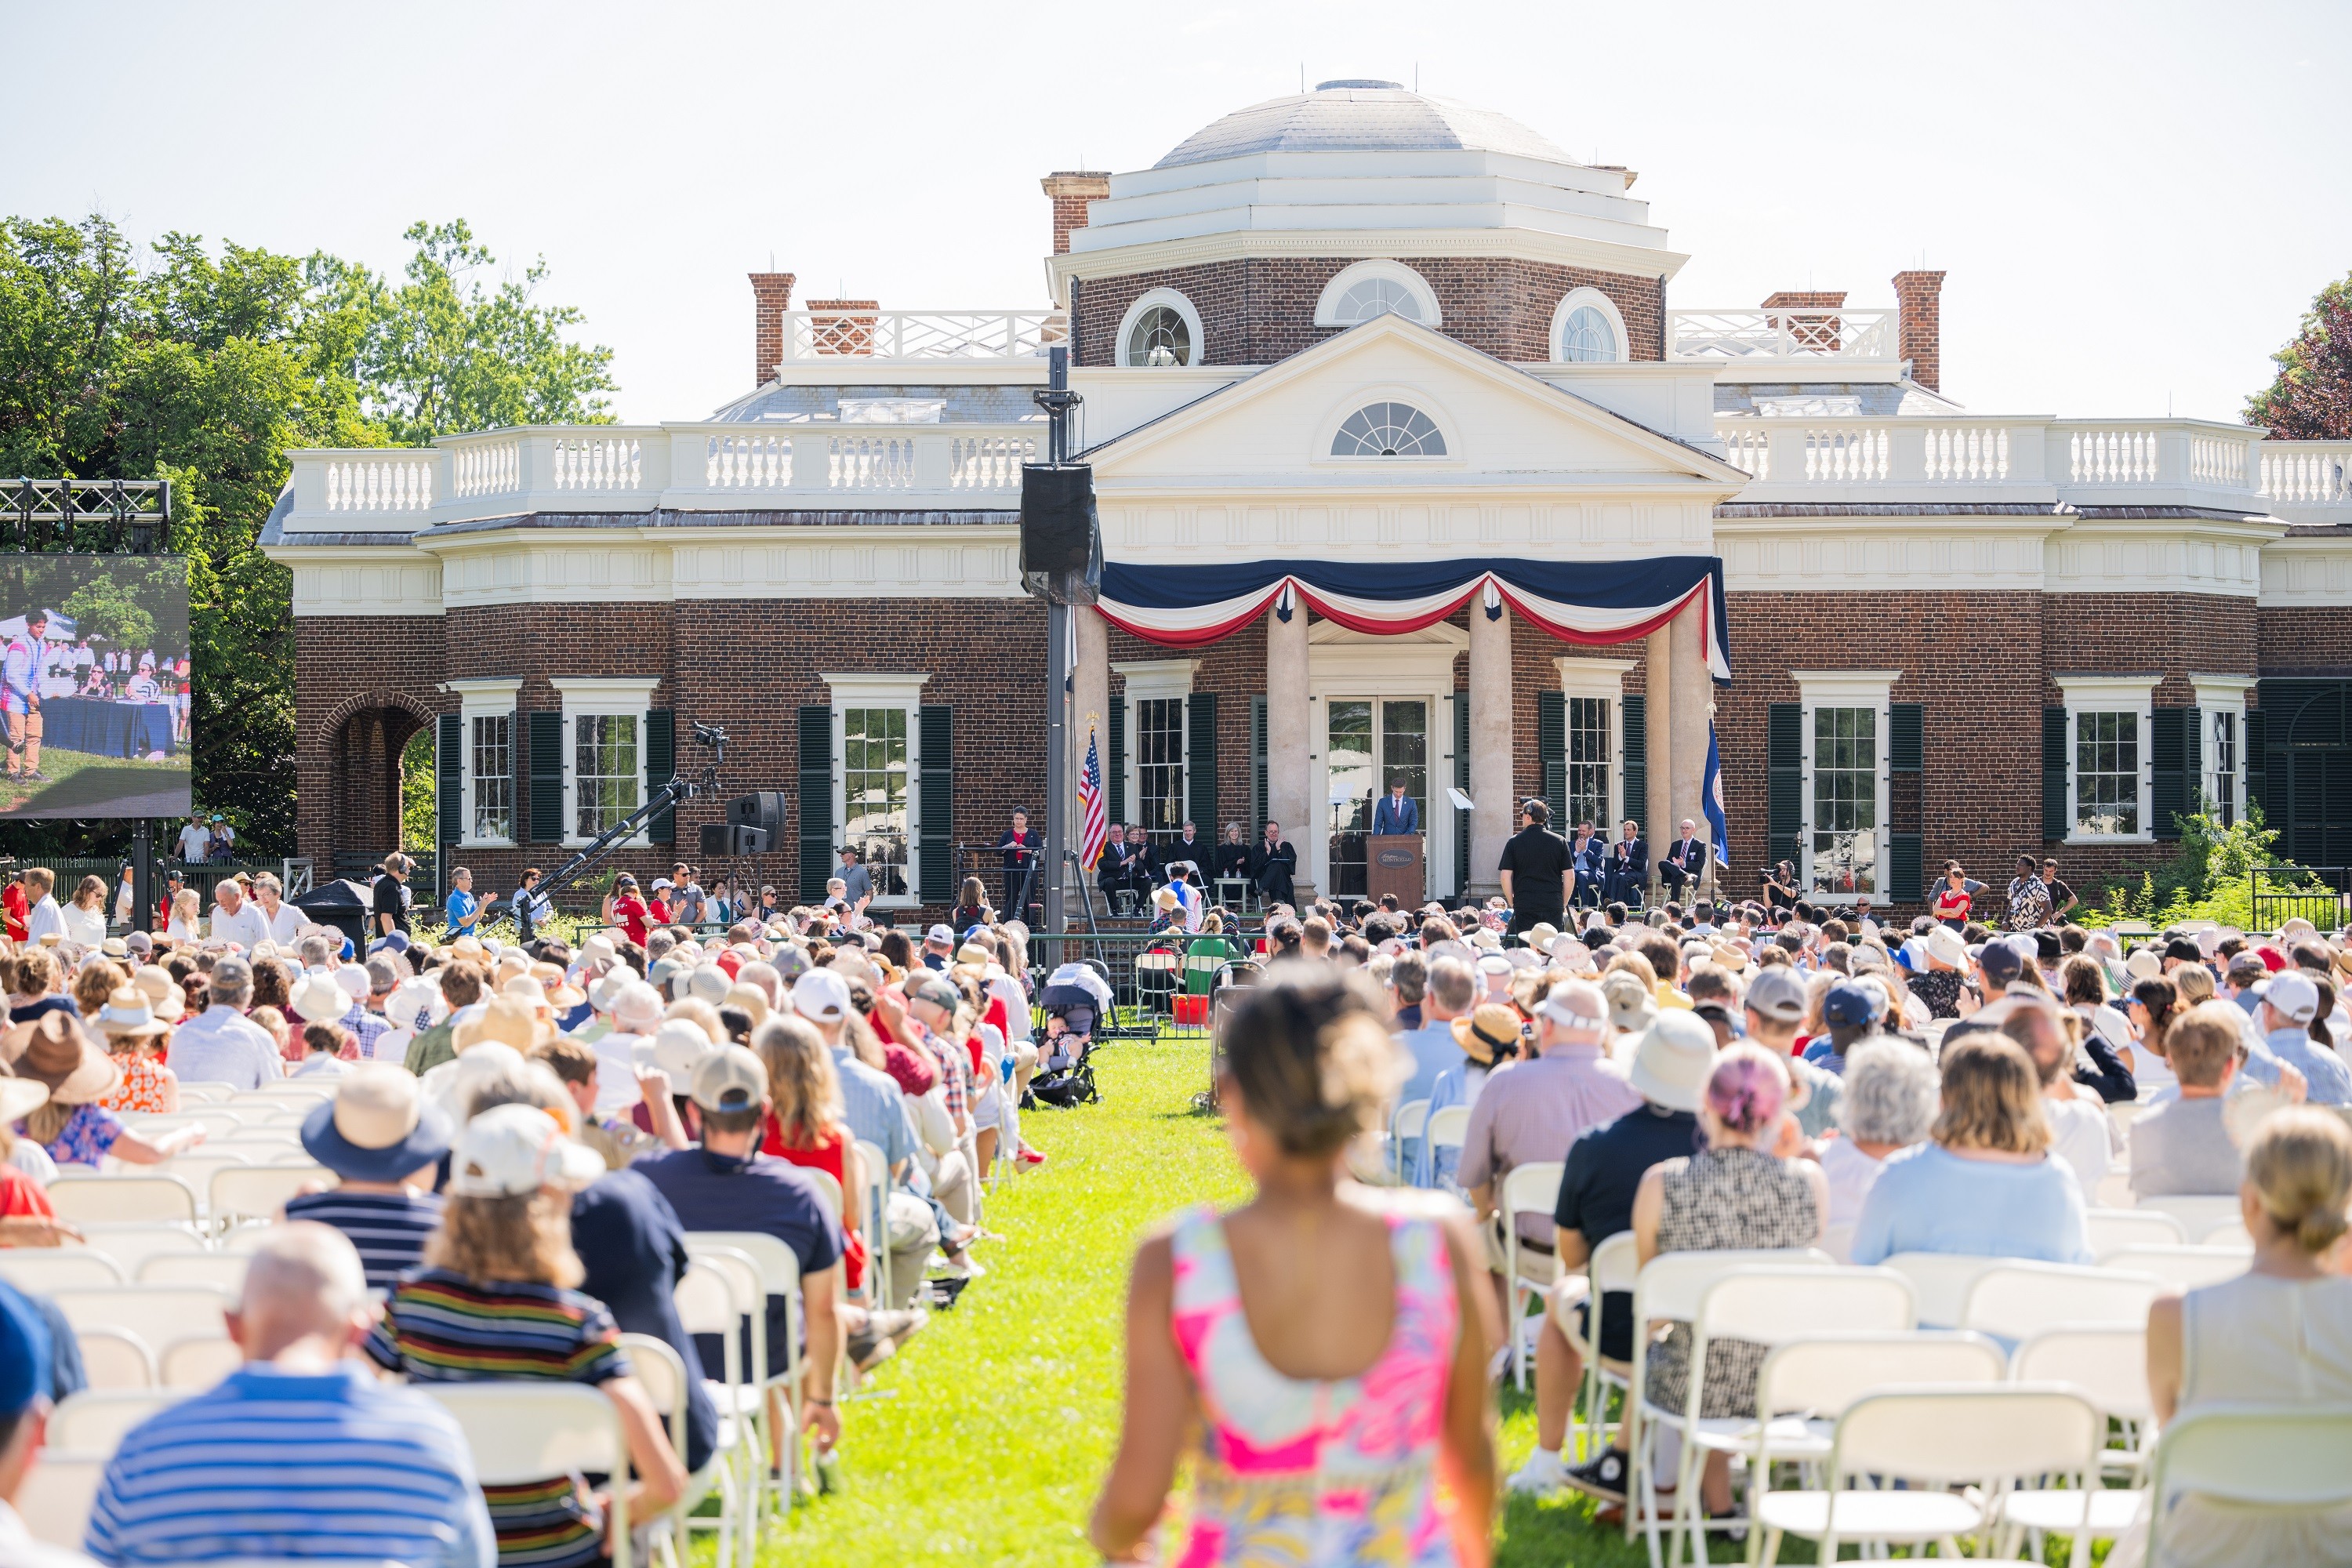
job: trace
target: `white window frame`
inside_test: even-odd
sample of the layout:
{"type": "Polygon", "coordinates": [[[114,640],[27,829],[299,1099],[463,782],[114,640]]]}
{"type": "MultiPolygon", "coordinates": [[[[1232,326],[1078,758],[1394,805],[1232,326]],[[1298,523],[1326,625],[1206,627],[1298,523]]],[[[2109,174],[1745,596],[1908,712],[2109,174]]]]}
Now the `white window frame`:
{"type": "Polygon", "coordinates": [[[1424,278],[1412,268],[1393,260],[1381,258],[1358,261],[1342,269],[1326,286],[1317,302],[1313,321],[1317,327],[1332,328],[1363,323],[1340,323],[1335,312],[1346,294],[1360,282],[1376,279],[1395,283],[1412,296],[1421,314],[1418,323],[1434,330],[1443,327],[1443,319],[1433,289],[1424,278]]]}
{"type": "MultiPolygon", "coordinates": [[[[1189,812],[1191,760],[1189,745],[1190,715],[1189,701],[1200,662],[1197,658],[1114,663],[1111,667],[1125,681],[1121,700],[1126,744],[1122,765],[1122,797],[1127,804],[1130,827],[1140,820],[1140,789],[1139,702],[1147,700],[1182,700],[1187,703],[1184,721],[1179,728],[1179,795],[1189,812]]],[[[1222,825],[1195,825],[1204,835],[1213,826],[1221,834],[1222,825]]]]}
{"type": "Polygon", "coordinates": [[[1130,305],[1121,320],[1115,341],[1115,358],[1118,368],[1155,369],[1196,367],[1202,363],[1204,348],[1203,328],[1197,309],[1181,292],[1163,286],[1147,290],[1130,305]],[[1185,321],[1190,337],[1188,356],[1180,367],[1152,367],[1131,363],[1128,353],[1129,336],[1148,310],[1162,306],[1171,309],[1185,321]]]}
{"type": "Polygon", "coordinates": [[[2201,811],[2219,798],[2212,718],[2222,712],[2235,716],[2235,765],[2231,772],[2233,821],[2243,821],[2246,815],[2246,697],[2256,681],[2250,676],[2190,674],[2200,716],[2198,798],[2193,808],[2201,811]]]}
{"type": "Polygon", "coordinates": [[[1563,297],[1554,310],[1547,347],[1553,363],[1564,364],[1625,363],[1630,362],[1630,340],[1619,306],[1603,291],[1591,286],[1580,286],[1563,297]],[[1614,361],[1570,361],[1561,356],[1562,334],[1570,316],[1577,310],[1589,306],[1597,310],[1609,320],[1616,339],[1617,352],[1614,361]]]}
{"type": "Polygon", "coordinates": [[[1891,773],[1889,754],[1892,686],[1903,676],[1900,670],[1857,671],[1791,671],[1800,689],[1802,713],[1801,824],[1798,863],[1800,896],[1820,905],[1855,905],[1866,896],[1874,905],[1882,908],[1896,900],[1885,883],[1891,855],[1891,773]],[[1875,799],[1874,862],[1880,885],[1870,893],[1812,890],[1813,823],[1817,711],[1822,709],[1874,709],[1875,799]]]}
{"type": "Polygon", "coordinates": [[[2123,675],[2059,675],[2053,679],[2061,690],[2066,712],[2066,790],[2068,830],[2063,842],[2070,845],[2153,843],[2151,733],[2154,690],[2161,678],[2152,674],[2123,675]],[[2126,835],[2086,832],[2080,827],[2076,776],[2079,751],[2077,714],[2107,712],[2137,714],[2139,831],[2126,835]]]}
{"type": "MultiPolygon", "coordinates": [[[[1610,704],[1609,801],[1604,821],[1594,824],[1596,833],[1605,840],[1615,837],[1615,826],[1624,820],[1624,717],[1622,704],[1624,678],[1637,666],[1635,660],[1556,656],[1554,661],[1559,673],[1559,688],[1565,700],[1604,698],[1610,704]]],[[[1563,837],[1572,836],[1573,820],[1553,825],[1563,837]]],[[[1474,605],[1473,613],[1482,613],[1474,605]]]]}
{"type": "MultiPolygon", "coordinates": [[[[638,723],[639,804],[646,798],[644,781],[645,716],[651,708],[653,694],[660,683],[657,678],[554,677],[550,679],[561,697],[562,716],[563,846],[577,848],[593,841],[576,832],[576,719],[581,717],[631,716],[638,723]]],[[[635,835],[622,842],[625,847],[642,847],[649,845],[650,820],[635,835]]]]}
{"type": "MultiPolygon", "coordinates": [[[[460,741],[462,833],[457,848],[514,848],[516,841],[509,837],[482,837],[473,835],[475,815],[474,720],[482,717],[506,717],[509,721],[509,778],[515,775],[514,766],[528,741],[514,723],[520,679],[466,678],[443,682],[444,690],[459,698],[461,722],[460,741]]],[[[522,804],[523,786],[515,785],[516,799],[510,802],[509,822],[513,821],[522,804]]]]}
{"type": "Polygon", "coordinates": [[[832,807],[835,834],[829,876],[838,874],[839,853],[846,837],[845,710],[902,708],[907,715],[907,892],[898,896],[877,891],[868,909],[910,909],[921,906],[918,858],[920,835],[921,787],[920,723],[921,689],[930,677],[926,673],[821,673],[831,693],[832,807]]]}
{"type": "Polygon", "coordinates": [[[1323,419],[1309,458],[1310,466],[1350,470],[1372,468],[1467,467],[1459,425],[1432,402],[1424,390],[1401,386],[1371,386],[1355,390],[1323,419]],[[1384,403],[1403,405],[1420,413],[1433,425],[1445,447],[1444,453],[1385,456],[1356,454],[1339,455],[1333,450],[1343,425],[1364,408],[1384,403]]]}

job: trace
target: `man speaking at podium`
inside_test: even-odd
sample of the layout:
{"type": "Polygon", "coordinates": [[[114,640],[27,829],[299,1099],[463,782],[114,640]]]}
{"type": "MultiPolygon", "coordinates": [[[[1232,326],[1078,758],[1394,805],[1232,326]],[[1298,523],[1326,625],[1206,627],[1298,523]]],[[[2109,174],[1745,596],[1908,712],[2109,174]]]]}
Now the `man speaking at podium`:
{"type": "Polygon", "coordinates": [[[1391,778],[1388,795],[1379,801],[1374,810],[1371,832],[1376,837],[1418,834],[1421,830],[1417,805],[1407,794],[1407,782],[1402,775],[1391,778]]]}

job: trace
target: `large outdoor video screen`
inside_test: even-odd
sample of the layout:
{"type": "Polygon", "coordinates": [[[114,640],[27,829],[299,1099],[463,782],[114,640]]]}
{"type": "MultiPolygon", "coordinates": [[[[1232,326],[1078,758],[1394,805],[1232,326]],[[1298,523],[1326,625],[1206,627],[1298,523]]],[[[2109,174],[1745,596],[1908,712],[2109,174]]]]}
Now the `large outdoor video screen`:
{"type": "Polygon", "coordinates": [[[0,818],[183,817],[192,813],[187,572],[183,556],[0,553],[0,723],[5,723],[5,752],[0,752],[0,818]]]}

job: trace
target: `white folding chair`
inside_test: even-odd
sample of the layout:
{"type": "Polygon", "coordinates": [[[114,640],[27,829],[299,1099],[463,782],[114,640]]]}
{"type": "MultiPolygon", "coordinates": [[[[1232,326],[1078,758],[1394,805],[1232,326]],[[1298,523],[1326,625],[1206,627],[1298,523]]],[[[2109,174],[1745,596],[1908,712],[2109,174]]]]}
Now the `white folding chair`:
{"type": "Polygon", "coordinates": [[[16,1508],[33,1539],[49,1545],[80,1551],[109,1455],[74,1452],[48,1447],[36,1456],[26,1481],[16,1499],[16,1508]]]}
{"type": "Polygon", "coordinates": [[[1515,1221],[1520,1213],[1535,1213],[1548,1219],[1557,1205],[1564,1168],[1564,1162],[1536,1162],[1513,1168],[1502,1183],[1496,1219],[1502,1236],[1508,1300],[1507,1327],[1514,1374],[1518,1389],[1525,1390],[1527,1378],[1526,1308],[1530,1298],[1540,1299],[1559,1276],[1557,1256],[1538,1253],[1524,1247],[1515,1221]]]}
{"type": "Polygon", "coordinates": [[[217,1146],[208,1141],[204,1144],[150,1168],[154,1173],[180,1177],[200,1194],[208,1192],[213,1175],[218,1171],[247,1166],[256,1163],[256,1155],[250,1149],[217,1146]]]}
{"type": "Polygon", "coordinates": [[[448,1409],[467,1438],[473,1458],[478,1484],[487,1487],[520,1484],[581,1472],[612,1475],[610,1542],[614,1568],[629,1568],[630,1524],[626,1512],[626,1487],[619,1482],[629,1472],[629,1457],[616,1411],[606,1394],[581,1384],[538,1379],[416,1385],[448,1409]]]}
{"type": "Polygon", "coordinates": [[[1557,1289],[1553,1294],[1553,1318],[1562,1335],[1578,1352],[1583,1366],[1584,1439],[1580,1462],[1591,1460],[1609,1439],[1611,1426],[1604,1417],[1609,1388],[1625,1389],[1631,1375],[1631,1363],[1605,1360],[1601,1352],[1601,1318],[1605,1292],[1631,1293],[1638,1273],[1638,1251],[1633,1233],[1622,1230],[1605,1238],[1591,1252],[1586,1269],[1587,1287],[1580,1298],[1557,1289]],[[1586,1302],[1586,1329],[1580,1333],[1574,1310],[1580,1299],[1586,1302]]]}
{"type": "Polygon", "coordinates": [[[225,1227],[247,1221],[268,1222],[276,1219],[288,1200],[311,1187],[333,1187],[337,1179],[329,1169],[306,1160],[302,1163],[222,1169],[213,1175],[209,1191],[209,1207],[214,1219],[225,1227]]]}
{"type": "MultiPolygon", "coordinates": [[[[2188,1492],[2237,1510],[2279,1514],[2310,1513],[2352,1502],[2352,1405],[2231,1405],[2202,1407],[2177,1416],[2158,1439],[2149,1490],[2159,1500],[2188,1492]]],[[[2153,1510],[2148,1529],[2147,1562],[2158,1563],[2166,1506],[2160,1502],[2153,1510]]]]}
{"type": "Polygon", "coordinates": [[[176,1224],[85,1223],[78,1226],[85,1239],[82,1249],[109,1257],[129,1279],[135,1279],[140,1267],[151,1257],[168,1254],[182,1255],[208,1251],[205,1242],[192,1226],[176,1224]]]}
{"type": "Polygon", "coordinates": [[[2253,1238],[2241,1218],[2211,1229],[2205,1234],[2201,1245],[2211,1247],[2228,1247],[2249,1252],[2254,1248],[2253,1238]]]}
{"type": "Polygon", "coordinates": [[[58,1403],[48,1417],[47,1440],[61,1449],[111,1455],[128,1432],[152,1415],[188,1396],[189,1390],[160,1388],[132,1391],[79,1391],[58,1403]]]}
{"type": "MultiPolygon", "coordinates": [[[[1675,1503],[1675,1561],[1682,1561],[1685,1542],[1693,1544],[1696,1561],[1706,1561],[1705,1537],[1710,1522],[1697,1507],[1698,1474],[1710,1437],[1727,1453],[1753,1447],[1755,1420],[1737,1417],[1711,1418],[1703,1415],[1707,1356],[1716,1341],[1734,1340],[1772,1346],[1798,1337],[1826,1332],[1900,1332],[1915,1328],[1916,1313],[1909,1282],[1892,1270],[1805,1263],[1795,1267],[1752,1266],[1713,1279],[1701,1291],[1690,1318],[1691,1340],[1684,1408],[1675,1411],[1649,1403],[1643,1419],[1679,1431],[1682,1439],[1675,1503]]],[[[1644,1505],[1654,1561],[1659,1538],[1654,1467],[1644,1467],[1644,1505]]]]}
{"type": "Polygon", "coordinates": [[[135,1222],[144,1224],[194,1223],[200,1215],[196,1190],[182,1178],[168,1174],[60,1174],[47,1188],[57,1217],[79,1227],[86,1222],[135,1222]]]}
{"type": "Polygon", "coordinates": [[[157,1385],[158,1378],[153,1355],[136,1336],[116,1330],[88,1329],[76,1331],[89,1389],[100,1391],[144,1390],[157,1385]]]}
{"type": "Polygon", "coordinates": [[[2142,1198],[2137,1206],[2143,1210],[2164,1213],[2177,1218],[2183,1229],[2187,1243],[2200,1244],[2212,1233],[2230,1226],[2242,1226],[2243,1217],[2239,1196],[2233,1195],[2163,1195],[2142,1198]]]}
{"type": "MultiPolygon", "coordinates": [[[[1809,1248],[1676,1251],[1657,1256],[1641,1268],[1633,1287],[1633,1358],[1623,1410],[1622,1432],[1629,1458],[1628,1505],[1624,1510],[1624,1537],[1630,1544],[1637,1530],[1648,1527],[1654,1568],[1660,1551],[1654,1510],[1655,1484],[1648,1457],[1652,1440],[1643,1426],[1660,1411],[1649,1402],[1646,1385],[1651,1338],[1643,1327],[1656,1320],[1691,1321],[1706,1289],[1717,1280],[1748,1269],[1832,1267],[1826,1254],[1809,1248]]],[[[1701,1369],[1693,1364],[1691,1376],[1698,1380],[1701,1369]]]]}
{"type": "MultiPolygon", "coordinates": [[[[688,1530],[720,1528],[740,1533],[747,1553],[755,1546],[759,1500],[768,1462],[760,1444],[759,1409],[764,1395],[741,1354],[746,1338],[764,1355],[764,1321],[758,1268],[748,1256],[732,1248],[697,1247],[673,1292],[682,1329],[691,1335],[717,1335],[722,1346],[720,1375],[714,1380],[705,1367],[705,1385],[719,1413],[717,1449],[729,1466],[741,1472],[743,1507],[727,1526],[688,1517],[688,1530]]],[[[719,1545],[723,1557],[734,1545],[724,1540],[719,1545]]]]}
{"type": "Polygon", "coordinates": [[[2008,1367],[2000,1348],[1987,1336],[1965,1331],[1916,1330],[1810,1334],[1779,1342],[1769,1352],[1759,1373],[1758,1418],[1729,1434],[1703,1426],[1696,1441],[1704,1448],[1748,1455],[1752,1486],[1768,1460],[1815,1463],[1828,1458],[1837,1416],[1859,1398],[1896,1385],[1997,1384],[2006,1380],[2008,1367]]]}
{"type": "MultiPolygon", "coordinates": [[[[2149,1454],[2138,1445],[2153,1415],[2147,1377],[2146,1329],[2117,1326],[2106,1328],[2059,1328],[2035,1334],[2019,1344],[2011,1359],[2011,1377],[2021,1383],[2063,1383],[2081,1390],[2107,1418],[2122,1423],[2132,1447],[2103,1451],[2102,1470],[2136,1476],[2144,1470],[2149,1454]]],[[[2140,1488],[2104,1489],[2094,1477],[2087,1489],[2028,1489],[2012,1491],[2003,1501],[2002,1521],[2008,1528],[2007,1550],[2015,1551],[2020,1531],[2071,1535],[2087,1527],[2093,1539],[2114,1539],[2131,1525],[2147,1493],[2140,1488]]]]}
{"type": "Polygon", "coordinates": [[[117,1114],[128,1130],[152,1141],[179,1128],[194,1125],[204,1126],[208,1139],[227,1135],[243,1129],[247,1116],[230,1106],[213,1104],[196,1104],[176,1112],[125,1112],[117,1114]]]}
{"type": "Polygon", "coordinates": [[[2230,1247],[2170,1245],[2126,1247],[2102,1261],[2108,1268],[2153,1275],[2168,1285],[2190,1289],[2234,1279],[2248,1272],[2252,1263],[2251,1252],[2230,1247]]]}
{"type": "Polygon", "coordinates": [[[1853,1222],[1825,1226],[1820,1247],[1837,1263],[1844,1266],[1851,1262],[1852,1241],[1855,1227],[1853,1222]]]}
{"type": "Polygon", "coordinates": [[[320,1100],[331,1099],[336,1091],[332,1080],[316,1078],[278,1079],[265,1083],[253,1089],[241,1091],[231,1102],[242,1104],[278,1102],[293,1102],[303,1108],[320,1100]]]}
{"type": "Polygon", "coordinates": [[[216,1287],[234,1299],[241,1293],[249,1258],[243,1254],[211,1252],[199,1254],[163,1254],[150,1258],[141,1266],[136,1277],[139,1283],[156,1285],[201,1285],[216,1287]]]}
{"type": "Polygon", "coordinates": [[[179,1087],[179,1096],[184,1106],[196,1106],[226,1104],[236,1092],[233,1086],[223,1083],[183,1081],[179,1087]]]}
{"type": "Polygon", "coordinates": [[[886,1156],[879,1145],[861,1138],[856,1143],[866,1189],[860,1201],[867,1215],[868,1248],[875,1275],[874,1289],[868,1292],[874,1306],[886,1307],[895,1301],[887,1215],[890,1176],[886,1156]]]}
{"type": "MultiPolygon", "coordinates": [[[[688,1475],[678,1500],[650,1530],[651,1544],[670,1568],[678,1568],[682,1548],[687,1546],[693,1510],[714,1491],[720,1500],[714,1568],[729,1568],[740,1521],[734,1471],[735,1457],[723,1447],[716,1447],[702,1469],[688,1475]]],[[[683,1462],[686,1454],[689,1394],[684,1363],[675,1349],[656,1337],[637,1333],[621,1334],[620,1344],[629,1356],[633,1371],[664,1420],[673,1447],[683,1462]]]]}
{"type": "Polygon", "coordinates": [[[85,1329],[108,1329],[131,1333],[158,1355],[159,1367],[170,1348],[185,1338],[216,1338],[226,1333],[225,1312],[231,1304],[228,1294],[214,1287],[130,1284],[94,1289],[68,1289],[53,1291],[51,1298],[78,1334],[85,1329]]]}
{"type": "MultiPolygon", "coordinates": [[[[2090,1402],[2072,1387],[2045,1384],[1890,1389],[1857,1399],[1838,1419],[1824,1475],[1828,1489],[1770,1490],[1767,1471],[1754,1502],[1754,1527],[1762,1529],[1761,1561],[1775,1563],[1782,1537],[1793,1535],[1818,1542],[1818,1561],[1835,1562],[1841,1544],[1922,1546],[1936,1542],[1941,1556],[1958,1557],[1958,1537],[1983,1534],[1996,1520],[2001,1497],[2020,1477],[2072,1476],[2079,1486],[2096,1475],[2105,1423],[2090,1402]]],[[[2072,1568],[2087,1568],[2089,1537],[2076,1537],[2072,1568]]]]}
{"type": "Polygon", "coordinates": [[[2148,1305],[2162,1289],[2159,1280],[2150,1274],[2013,1260],[1983,1271],[1969,1286],[1959,1325],[2013,1342],[2051,1328],[2079,1325],[2145,1325],[2148,1305]]]}
{"type": "MultiPolygon", "coordinates": [[[[782,1471],[776,1491],[787,1503],[794,1494],[799,1470],[798,1396],[804,1373],[800,1330],[805,1312],[798,1258],[780,1238],[763,1232],[730,1231],[692,1231],[685,1236],[690,1258],[701,1257],[705,1251],[734,1252],[749,1258],[759,1272],[759,1289],[750,1333],[752,1379],[759,1392],[749,1418],[756,1424],[760,1445],[754,1489],[764,1489],[769,1433],[768,1390],[781,1388],[785,1424],[772,1444],[781,1453],[782,1471]],[[766,1299],[780,1296],[787,1302],[786,1367],[769,1367],[766,1357],[766,1299]]],[[[759,1524],[761,1489],[747,1491],[747,1510],[754,1537],[759,1524]]]]}
{"type": "Polygon", "coordinates": [[[46,1295],[58,1289],[79,1288],[103,1289],[127,1283],[123,1272],[111,1258],[85,1247],[0,1249],[0,1279],[24,1291],[46,1295]]]}
{"type": "Polygon", "coordinates": [[[1403,1168],[1403,1152],[1406,1140],[1423,1137],[1429,1113],[1429,1100],[1423,1098],[1404,1102],[1397,1107],[1391,1119],[1389,1142],[1389,1163],[1392,1175],[1400,1182],[1410,1181],[1411,1173],[1403,1168]]]}
{"type": "Polygon", "coordinates": [[[1905,1275],[1913,1284],[1919,1322],[1922,1327],[1952,1328],[1960,1326],[1969,1289],[1979,1275],[2004,1261],[2000,1258],[1976,1255],[1907,1252],[1893,1254],[1882,1264],[1905,1275]]]}
{"type": "MultiPolygon", "coordinates": [[[[1448,1148],[1456,1151],[1456,1167],[1458,1171],[1459,1152],[1465,1142],[1471,1108],[1460,1104],[1443,1108],[1430,1114],[1424,1126],[1423,1136],[1430,1148],[1433,1171],[1439,1169],[1437,1151],[1448,1148]]],[[[1441,1185],[1454,1186],[1452,1180],[1441,1178],[1441,1185]]]]}
{"type": "Polygon", "coordinates": [[[838,1222],[845,1216],[845,1201],[840,1183],[828,1172],[812,1167],[802,1167],[803,1173],[811,1178],[834,1210],[838,1222]]]}
{"type": "Polygon", "coordinates": [[[158,1382],[163,1387],[197,1391],[210,1388],[243,1363],[243,1353],[236,1342],[222,1334],[201,1334],[173,1342],[158,1358],[158,1382]]]}
{"type": "Polygon", "coordinates": [[[2179,1220],[2159,1210],[2088,1208],[2086,1217],[2089,1240],[2095,1258],[2104,1264],[2113,1253],[2126,1247],[2185,1245],[2188,1237],[2179,1220]]]}

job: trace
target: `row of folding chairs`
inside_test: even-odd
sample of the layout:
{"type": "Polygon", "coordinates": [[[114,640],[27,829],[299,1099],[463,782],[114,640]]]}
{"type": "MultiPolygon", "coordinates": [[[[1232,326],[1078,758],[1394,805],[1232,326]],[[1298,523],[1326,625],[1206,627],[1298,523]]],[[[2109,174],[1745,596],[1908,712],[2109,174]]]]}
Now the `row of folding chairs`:
{"type": "Polygon", "coordinates": [[[130,1172],[62,1173],[47,1189],[57,1217],[79,1227],[86,1223],[201,1224],[218,1228],[275,1219],[287,1200],[314,1186],[333,1186],[334,1174],[295,1149],[280,1161],[267,1163],[230,1163],[189,1166],[184,1172],[169,1164],[130,1172]]]}
{"type": "MultiPolygon", "coordinates": [[[[1409,1182],[1413,1173],[1402,1167],[1403,1151],[1406,1140],[1423,1140],[1434,1149],[1450,1147],[1459,1152],[1465,1142],[1470,1108],[1463,1105],[1449,1106],[1431,1112],[1427,1098],[1402,1102],[1391,1114],[1386,1138],[1386,1161],[1392,1179],[1401,1183],[1409,1182]]],[[[1553,1163],[1555,1192],[1559,1165],[1553,1163]]]]}

